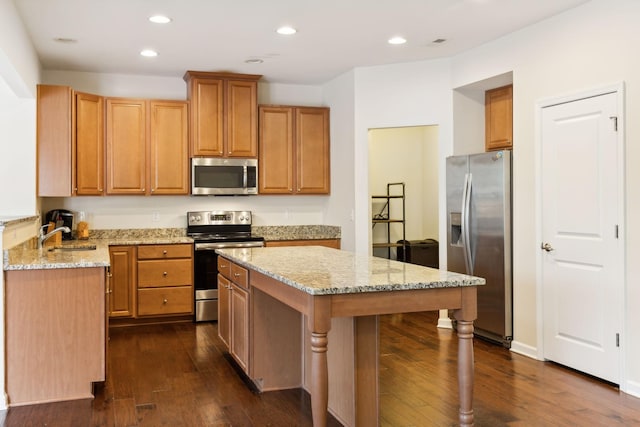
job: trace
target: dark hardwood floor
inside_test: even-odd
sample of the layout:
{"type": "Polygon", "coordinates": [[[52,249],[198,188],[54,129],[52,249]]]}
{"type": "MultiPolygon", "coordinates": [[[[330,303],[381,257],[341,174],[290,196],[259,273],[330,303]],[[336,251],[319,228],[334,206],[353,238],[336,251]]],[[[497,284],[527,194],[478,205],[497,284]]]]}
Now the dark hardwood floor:
{"type": "MultiPolygon", "coordinates": [[[[108,362],[108,380],[96,388],[96,399],[10,408],[4,415],[2,426],[118,426],[312,426],[308,395],[299,390],[253,394],[224,357],[214,322],[112,329],[108,362]]],[[[541,363],[480,340],[475,340],[476,375],[474,404],[477,426],[640,426],[640,400],[621,393],[613,386],[551,363],[541,363]]],[[[456,363],[457,342],[454,332],[435,328],[437,312],[381,316],[380,426],[454,426],[457,420],[457,386],[456,363]]],[[[329,427],[340,425],[332,418],[329,427]]]]}

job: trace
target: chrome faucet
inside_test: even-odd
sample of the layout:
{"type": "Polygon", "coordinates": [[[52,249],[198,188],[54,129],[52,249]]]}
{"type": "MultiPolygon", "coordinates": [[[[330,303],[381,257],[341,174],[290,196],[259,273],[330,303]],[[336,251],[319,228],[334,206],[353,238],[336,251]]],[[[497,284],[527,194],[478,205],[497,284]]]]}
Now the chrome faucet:
{"type": "Polygon", "coordinates": [[[63,226],[56,228],[50,232],[45,234],[44,231],[45,227],[48,227],[48,224],[46,224],[40,227],[40,235],[38,241],[38,248],[42,248],[44,242],[51,237],[56,233],[60,231],[67,233],[71,231],[69,227],[65,226],[63,226]]]}

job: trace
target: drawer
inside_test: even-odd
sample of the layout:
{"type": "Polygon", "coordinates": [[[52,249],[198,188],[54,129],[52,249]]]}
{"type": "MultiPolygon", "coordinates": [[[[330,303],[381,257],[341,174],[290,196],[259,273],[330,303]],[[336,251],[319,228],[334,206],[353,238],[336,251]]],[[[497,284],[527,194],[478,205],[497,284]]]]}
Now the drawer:
{"type": "Polygon", "coordinates": [[[183,286],[181,287],[151,288],[138,290],[138,316],[181,314],[193,314],[194,295],[192,286],[183,286]]]}
{"type": "Polygon", "coordinates": [[[230,263],[231,279],[234,283],[248,290],[248,282],[249,284],[248,275],[248,270],[234,263],[230,263]]]}
{"type": "Polygon", "coordinates": [[[192,256],[193,244],[171,244],[167,245],[138,245],[138,259],[159,259],[182,258],[191,258],[192,256]]]}
{"type": "Polygon", "coordinates": [[[223,256],[218,256],[217,261],[218,272],[224,276],[229,279],[231,279],[231,274],[230,267],[232,263],[227,259],[222,257],[223,256]]]}
{"type": "Polygon", "coordinates": [[[192,259],[170,259],[168,260],[154,260],[138,261],[137,265],[138,269],[138,279],[137,283],[139,288],[152,287],[178,286],[183,285],[192,285],[193,267],[192,259]]]}

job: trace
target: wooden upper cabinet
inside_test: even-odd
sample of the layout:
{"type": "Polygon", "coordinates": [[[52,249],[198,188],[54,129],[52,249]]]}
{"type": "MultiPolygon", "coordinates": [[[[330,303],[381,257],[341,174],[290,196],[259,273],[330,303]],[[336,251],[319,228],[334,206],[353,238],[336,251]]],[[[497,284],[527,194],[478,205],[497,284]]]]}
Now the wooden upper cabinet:
{"type": "Polygon", "coordinates": [[[295,109],[296,139],[296,171],[297,193],[306,194],[329,194],[330,187],[329,108],[321,108],[301,107],[295,109]]]}
{"type": "Polygon", "coordinates": [[[102,195],[104,190],[104,101],[102,97],[86,93],[76,92],[75,97],[76,113],[75,128],[76,138],[76,195],[102,195]]]}
{"type": "Polygon", "coordinates": [[[37,85],[37,192],[38,196],[61,197],[72,196],[75,185],[75,156],[73,100],[73,92],[70,87],[62,86],[37,85]]]}
{"type": "Polygon", "coordinates": [[[288,194],[293,193],[294,179],[294,162],[293,107],[259,106],[259,140],[260,152],[258,169],[259,177],[258,181],[260,194],[288,194]]]}
{"type": "Polygon", "coordinates": [[[187,102],[181,101],[150,101],[150,180],[151,194],[161,195],[166,194],[178,195],[183,194],[189,194],[189,163],[187,102]]]}
{"type": "Polygon", "coordinates": [[[330,194],[330,164],[329,109],[324,107],[264,106],[259,106],[259,143],[260,147],[259,166],[259,194],[330,194]]]}
{"type": "Polygon", "coordinates": [[[156,101],[116,98],[108,98],[106,102],[107,178],[107,194],[161,195],[170,194],[189,194],[188,129],[187,103],[183,101],[156,101]]]}
{"type": "Polygon", "coordinates": [[[191,156],[240,157],[257,157],[257,82],[262,76],[257,75],[187,71],[184,78],[187,83],[187,91],[190,104],[190,120],[191,156]]]}
{"type": "Polygon", "coordinates": [[[144,195],[146,191],[147,174],[147,130],[146,107],[147,103],[143,100],[115,98],[106,98],[106,140],[107,194],[125,194],[144,195]]]}
{"type": "Polygon", "coordinates": [[[511,149],[513,137],[513,124],[512,101],[513,89],[511,85],[485,91],[485,147],[487,151],[505,149],[511,149]]]}

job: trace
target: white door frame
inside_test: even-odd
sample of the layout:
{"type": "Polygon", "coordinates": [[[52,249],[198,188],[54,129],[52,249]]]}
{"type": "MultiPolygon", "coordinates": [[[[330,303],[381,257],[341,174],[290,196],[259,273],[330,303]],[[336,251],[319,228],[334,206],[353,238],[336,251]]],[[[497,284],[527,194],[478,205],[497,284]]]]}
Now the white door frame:
{"type": "Polygon", "coordinates": [[[618,93],[618,104],[617,161],[618,165],[617,182],[618,191],[621,196],[618,201],[618,209],[620,216],[618,235],[618,242],[621,254],[618,264],[619,275],[617,279],[622,281],[623,289],[622,320],[620,346],[620,391],[626,391],[626,372],[625,368],[626,352],[626,338],[627,308],[626,299],[627,293],[626,270],[626,228],[625,207],[626,203],[625,180],[625,111],[624,107],[625,93],[624,82],[612,84],[562,96],[547,98],[537,101],[535,108],[535,144],[536,198],[535,202],[537,207],[536,220],[536,278],[537,356],[538,360],[544,360],[543,335],[544,330],[542,273],[543,255],[540,245],[542,241],[542,177],[544,172],[542,168],[542,109],[554,105],[570,102],[614,92],[618,93]]]}

